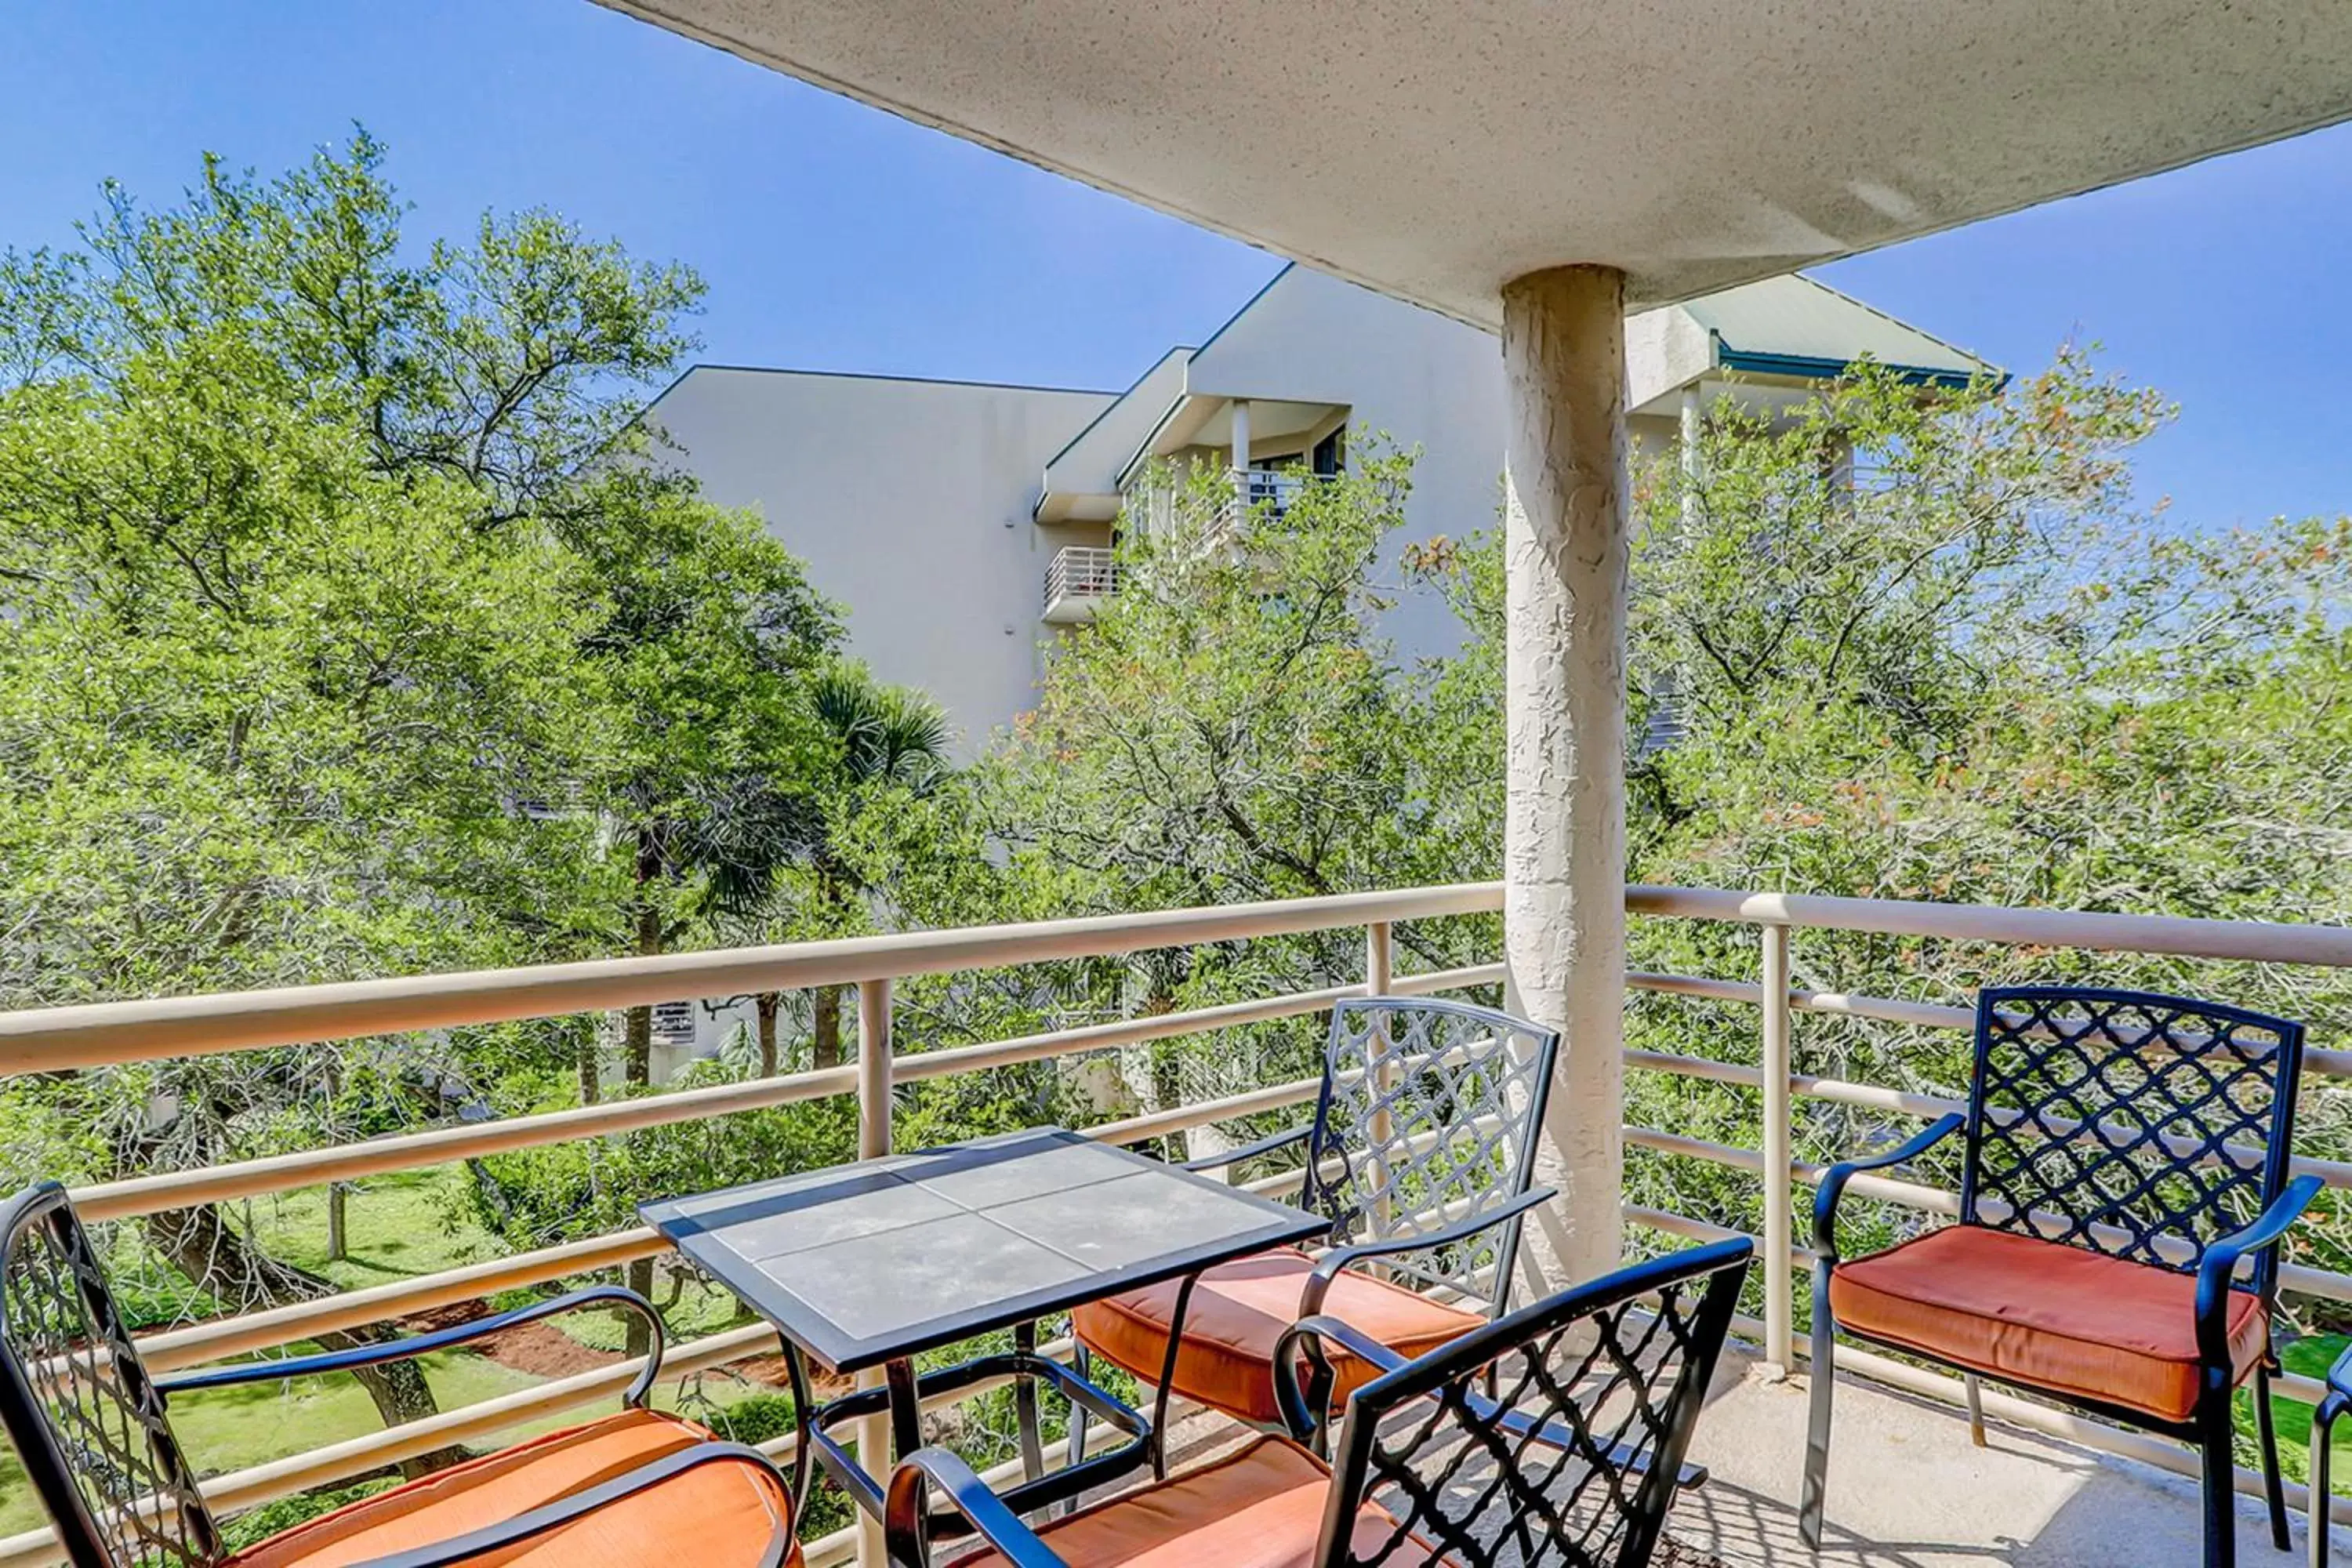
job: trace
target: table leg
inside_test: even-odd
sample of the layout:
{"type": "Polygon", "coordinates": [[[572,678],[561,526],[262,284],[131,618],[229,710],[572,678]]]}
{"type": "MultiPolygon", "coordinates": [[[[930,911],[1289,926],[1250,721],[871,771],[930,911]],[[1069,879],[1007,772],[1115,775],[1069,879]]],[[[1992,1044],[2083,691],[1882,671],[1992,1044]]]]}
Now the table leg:
{"type": "Polygon", "coordinates": [[[1155,1391],[1151,1439],[1151,1457],[1155,1480],[1164,1481],[1167,1477],[1167,1444],[1168,1411],[1181,1344],[1182,1331],[1191,1298],[1201,1275],[1194,1273],[1184,1276],[1175,1301],[1160,1379],[1155,1391]]]}
{"type": "MultiPolygon", "coordinates": [[[[890,1464],[905,1459],[921,1447],[920,1422],[920,1398],[917,1374],[911,1359],[900,1358],[887,1363],[887,1375],[889,1396],[890,1437],[893,1448],[890,1464]]],[[[882,1473],[887,1478],[887,1465],[882,1473]]]]}
{"type": "MultiPolygon", "coordinates": [[[[1026,1481],[1035,1481],[1045,1473],[1036,1385],[1033,1379],[1022,1376],[1013,1382],[1020,1450],[1026,1481]]],[[[1037,1328],[1034,1321],[1014,1325],[1013,1335],[1016,1352],[1033,1355],[1037,1348],[1037,1328]]]]}
{"type": "Polygon", "coordinates": [[[792,1471],[792,1501],[794,1520],[805,1519],[814,1452],[815,1407],[804,1361],[797,1346],[789,1338],[782,1341],[793,1403],[796,1437],[792,1471]]]}

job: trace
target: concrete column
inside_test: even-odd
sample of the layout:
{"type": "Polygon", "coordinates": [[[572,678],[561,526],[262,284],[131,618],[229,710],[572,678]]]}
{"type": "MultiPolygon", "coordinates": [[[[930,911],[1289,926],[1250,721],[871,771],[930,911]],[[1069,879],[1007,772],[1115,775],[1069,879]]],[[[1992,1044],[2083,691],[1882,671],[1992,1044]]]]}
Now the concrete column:
{"type": "Polygon", "coordinates": [[[1620,1262],[1622,1240],[1625,675],[1629,544],[1622,274],[1612,268],[1578,266],[1529,274],[1504,287],[1502,338],[1509,414],[1507,472],[1507,815],[1505,838],[1505,943],[1510,1005],[1563,1033],[1561,1054],[1546,1114],[1538,1177],[1563,1195],[1535,1230],[1536,1253],[1555,1288],[1596,1277],[1620,1262]]]}
{"type": "Polygon", "coordinates": [[[1233,452],[1233,466],[1237,470],[1246,470],[1249,466],[1249,456],[1252,439],[1249,400],[1236,399],[1231,402],[1231,441],[1233,452]]]}

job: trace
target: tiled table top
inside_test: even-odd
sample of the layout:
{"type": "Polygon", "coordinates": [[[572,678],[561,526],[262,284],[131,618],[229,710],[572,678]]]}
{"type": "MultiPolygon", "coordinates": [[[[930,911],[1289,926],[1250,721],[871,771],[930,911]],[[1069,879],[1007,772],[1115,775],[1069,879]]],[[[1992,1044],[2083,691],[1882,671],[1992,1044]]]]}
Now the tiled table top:
{"type": "Polygon", "coordinates": [[[853,1372],[1270,1247],[1305,1241],[1328,1228],[1321,1218],[1058,1128],[1031,1131],[641,1206],[641,1216],[816,1360],[837,1372],[853,1372]]]}

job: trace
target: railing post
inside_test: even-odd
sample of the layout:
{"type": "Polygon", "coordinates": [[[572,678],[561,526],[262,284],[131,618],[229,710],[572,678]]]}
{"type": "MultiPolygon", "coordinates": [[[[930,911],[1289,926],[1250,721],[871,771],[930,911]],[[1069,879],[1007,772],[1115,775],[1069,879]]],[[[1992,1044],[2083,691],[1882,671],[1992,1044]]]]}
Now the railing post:
{"type": "Polygon", "coordinates": [[[1762,1077],[1763,1245],[1765,1269],[1765,1362],[1775,1376],[1785,1377],[1792,1366],[1793,1326],[1791,1130],[1791,1034],[1790,928],[1769,922],[1759,927],[1761,947],[1762,1077]]]}
{"type": "MultiPolygon", "coordinates": [[[[892,981],[886,977],[858,983],[858,1155],[862,1161],[887,1156],[892,1151],[892,981]]],[[[889,1424],[880,1415],[860,1419],[856,1430],[859,1461],[886,1488],[890,1470],[889,1424]]],[[[880,1523],[861,1508],[857,1510],[859,1568],[885,1568],[886,1552],[880,1523]]],[[[859,1387],[879,1386],[885,1375],[879,1368],[859,1373],[859,1387]]]]}
{"type": "MultiPolygon", "coordinates": [[[[1381,1060],[1389,1044],[1384,1018],[1374,1017],[1367,1044],[1372,1058],[1366,1066],[1376,1073],[1371,1085],[1375,1098],[1367,1132],[1373,1153],[1367,1171],[1372,1187],[1371,1225],[1373,1237],[1384,1238],[1391,1234],[1391,1208],[1389,1191],[1390,1174],[1383,1153],[1392,1132],[1392,1117],[1384,1096],[1395,1084],[1393,1065],[1381,1060]]],[[[1366,926],[1365,993],[1370,996],[1387,995],[1393,984],[1392,925],[1380,921],[1366,926]]]]}

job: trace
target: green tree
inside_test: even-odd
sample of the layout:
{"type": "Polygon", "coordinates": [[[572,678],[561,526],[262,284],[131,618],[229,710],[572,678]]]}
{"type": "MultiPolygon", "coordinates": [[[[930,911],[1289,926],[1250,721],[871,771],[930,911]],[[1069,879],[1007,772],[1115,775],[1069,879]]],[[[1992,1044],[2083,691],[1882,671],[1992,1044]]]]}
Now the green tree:
{"type": "MultiPolygon", "coordinates": [[[[798,927],[811,934],[849,934],[866,925],[876,884],[847,849],[861,819],[885,803],[902,807],[930,794],[948,773],[950,730],[944,711],[933,700],[911,689],[877,683],[862,666],[845,662],[829,668],[814,686],[812,705],[835,743],[836,770],[805,856],[805,886],[800,890],[798,927]]],[[[843,1060],[840,1019],[844,987],[819,987],[812,998],[812,1067],[822,1070],[843,1060]]],[[[761,997],[763,1026],[762,1060],[772,1062],[772,1020],[776,998],[761,997]]],[[[900,849],[920,852],[917,846],[902,839],[900,849]]]]}
{"type": "MultiPolygon", "coordinates": [[[[1009,852],[1010,901],[1026,913],[1107,912],[1323,894],[1488,874],[1483,823],[1465,816],[1455,767],[1494,768],[1433,730],[1432,676],[1403,666],[1380,626],[1395,591],[1379,578],[1383,542],[1402,523],[1413,458],[1363,439],[1351,473],[1306,483],[1283,509],[1262,501],[1235,531],[1214,522],[1229,492],[1222,475],[1197,475],[1175,507],[1172,530],[1131,529],[1119,542],[1120,586],[1090,624],[1074,629],[1052,651],[1037,705],[983,773],[986,820],[1009,852]]],[[[1328,984],[1361,975],[1360,939],[1341,931],[1221,950],[1173,950],[1069,973],[1071,1008],[1083,1012],[1155,1012],[1328,984]]],[[[1238,1036],[1206,1053],[1193,1044],[1155,1051],[1148,1071],[1129,1070],[1146,1100],[1164,1104],[1192,1086],[1208,1093],[1258,1069],[1258,1044],[1295,1057],[1302,1033],[1285,1026],[1238,1036]]],[[[1397,936],[1409,962],[1433,968],[1465,960],[1477,935],[1467,923],[1403,929],[1397,936]]]]}
{"type": "MultiPolygon", "coordinates": [[[[697,879],[734,868],[717,839],[737,797],[793,791],[828,753],[798,686],[833,641],[833,620],[780,548],[636,452],[632,426],[644,384],[675,368],[701,284],[684,268],[645,266],[543,211],[485,218],[467,242],[408,247],[379,146],[364,136],[270,180],[205,163],[197,186],[154,210],[111,185],[74,249],[0,258],[0,1001],[23,1005],[580,956],[694,903],[697,879]]],[[[152,1064],[11,1084],[9,1158],[23,1173],[105,1178],[316,1144],[446,1113],[445,1089],[573,1061],[581,1031],[558,1019],[542,1026],[152,1064]]],[[[268,1304],[327,1291],[209,1205],[151,1218],[146,1238],[188,1275],[194,1306],[268,1304]]],[[[366,1374],[388,1421],[432,1409],[413,1368],[366,1374]]]]}
{"type": "MultiPolygon", "coordinates": [[[[597,682],[612,718],[611,741],[582,774],[583,796],[603,820],[629,878],[623,938],[639,954],[656,954],[726,912],[757,901],[785,861],[804,851],[839,743],[818,717],[809,689],[839,636],[834,612],[809,586],[798,563],[751,518],[715,512],[687,486],[660,472],[627,470],[601,477],[572,509],[566,529],[603,593],[606,613],[581,641],[582,668],[597,682]]],[[[651,1007],[630,1009],[625,1025],[624,1079],[632,1089],[650,1084],[651,1007]]],[[[582,1097],[597,1098],[595,1063],[583,1061],[582,1097]]]]}

